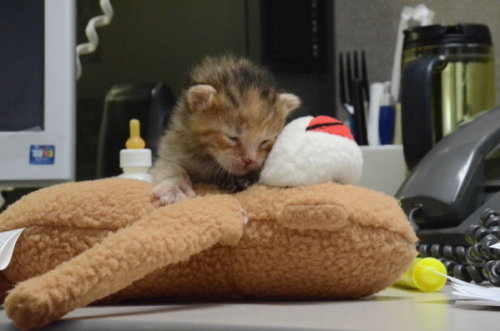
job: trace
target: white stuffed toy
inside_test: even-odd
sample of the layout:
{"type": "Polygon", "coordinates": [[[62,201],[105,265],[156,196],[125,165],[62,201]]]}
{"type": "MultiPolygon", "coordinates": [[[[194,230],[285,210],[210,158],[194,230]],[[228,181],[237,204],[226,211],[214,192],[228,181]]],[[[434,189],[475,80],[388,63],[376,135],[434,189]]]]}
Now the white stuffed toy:
{"type": "Polygon", "coordinates": [[[343,184],[355,184],[361,177],[363,162],[361,150],[354,140],[348,127],[334,117],[324,116],[313,117],[308,116],[298,118],[287,124],[279,136],[268,157],[260,176],[261,183],[271,186],[293,186],[318,184],[328,181],[333,181],[343,184]]]}

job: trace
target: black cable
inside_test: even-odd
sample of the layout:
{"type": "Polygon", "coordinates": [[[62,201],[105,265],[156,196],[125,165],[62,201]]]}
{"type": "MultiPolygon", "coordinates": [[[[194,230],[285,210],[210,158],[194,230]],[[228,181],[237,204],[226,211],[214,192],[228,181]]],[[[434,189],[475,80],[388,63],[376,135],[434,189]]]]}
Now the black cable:
{"type": "MultiPolygon", "coordinates": [[[[486,281],[495,286],[500,286],[500,249],[491,248],[492,245],[500,242],[500,213],[489,208],[482,211],[477,224],[473,224],[469,225],[464,234],[468,246],[460,246],[444,245],[436,243],[421,243],[417,245],[418,253],[424,257],[432,257],[440,259],[446,267],[449,275],[464,281],[480,283],[486,281]]],[[[418,206],[410,211],[409,215],[409,219],[414,222],[414,214],[419,210],[418,206]]]]}

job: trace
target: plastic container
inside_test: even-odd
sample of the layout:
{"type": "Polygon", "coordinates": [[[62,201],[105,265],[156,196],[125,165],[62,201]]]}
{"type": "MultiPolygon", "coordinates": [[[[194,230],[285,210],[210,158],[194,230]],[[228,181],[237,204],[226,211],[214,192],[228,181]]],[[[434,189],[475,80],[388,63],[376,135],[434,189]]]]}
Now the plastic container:
{"type": "Polygon", "coordinates": [[[120,152],[120,166],[124,172],[117,177],[134,179],[152,182],[152,177],[149,171],[152,165],[152,154],[150,149],[146,149],[144,140],[140,136],[140,122],[136,119],[132,119],[130,122],[130,136],[126,143],[126,149],[122,149],[120,152]]]}
{"type": "Polygon", "coordinates": [[[400,287],[415,289],[425,292],[436,292],[442,289],[447,280],[443,275],[447,275],[447,270],[443,263],[437,259],[430,257],[425,258],[416,258],[412,265],[397,282],[396,281],[393,285],[400,287]]]}

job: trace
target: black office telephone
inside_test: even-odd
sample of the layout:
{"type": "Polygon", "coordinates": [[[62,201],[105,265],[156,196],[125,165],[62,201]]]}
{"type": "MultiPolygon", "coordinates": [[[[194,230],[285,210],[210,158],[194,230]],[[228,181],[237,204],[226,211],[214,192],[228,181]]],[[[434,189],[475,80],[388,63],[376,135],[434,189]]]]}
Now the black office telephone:
{"type": "Polygon", "coordinates": [[[500,106],[483,113],[470,122],[461,126],[453,133],[440,140],[415,167],[396,194],[403,208],[416,230],[419,238],[418,250],[420,255],[440,258],[447,267],[449,274],[463,280],[479,282],[488,281],[500,287],[500,250],[491,248],[492,244],[500,242],[500,156],[499,150],[500,142],[500,106]],[[499,178],[498,183],[495,182],[495,175],[499,178]]]}

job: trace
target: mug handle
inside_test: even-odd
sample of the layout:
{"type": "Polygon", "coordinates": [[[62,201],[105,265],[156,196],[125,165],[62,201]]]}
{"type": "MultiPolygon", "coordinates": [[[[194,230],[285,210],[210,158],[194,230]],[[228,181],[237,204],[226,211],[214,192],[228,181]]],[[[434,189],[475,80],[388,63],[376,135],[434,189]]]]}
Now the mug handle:
{"type": "Polygon", "coordinates": [[[410,170],[414,167],[433,146],[432,93],[433,82],[432,82],[434,70],[439,67],[444,67],[446,62],[443,56],[437,57],[424,57],[414,60],[407,64],[403,71],[402,80],[401,102],[402,112],[402,127],[403,147],[406,164],[410,170]]]}

